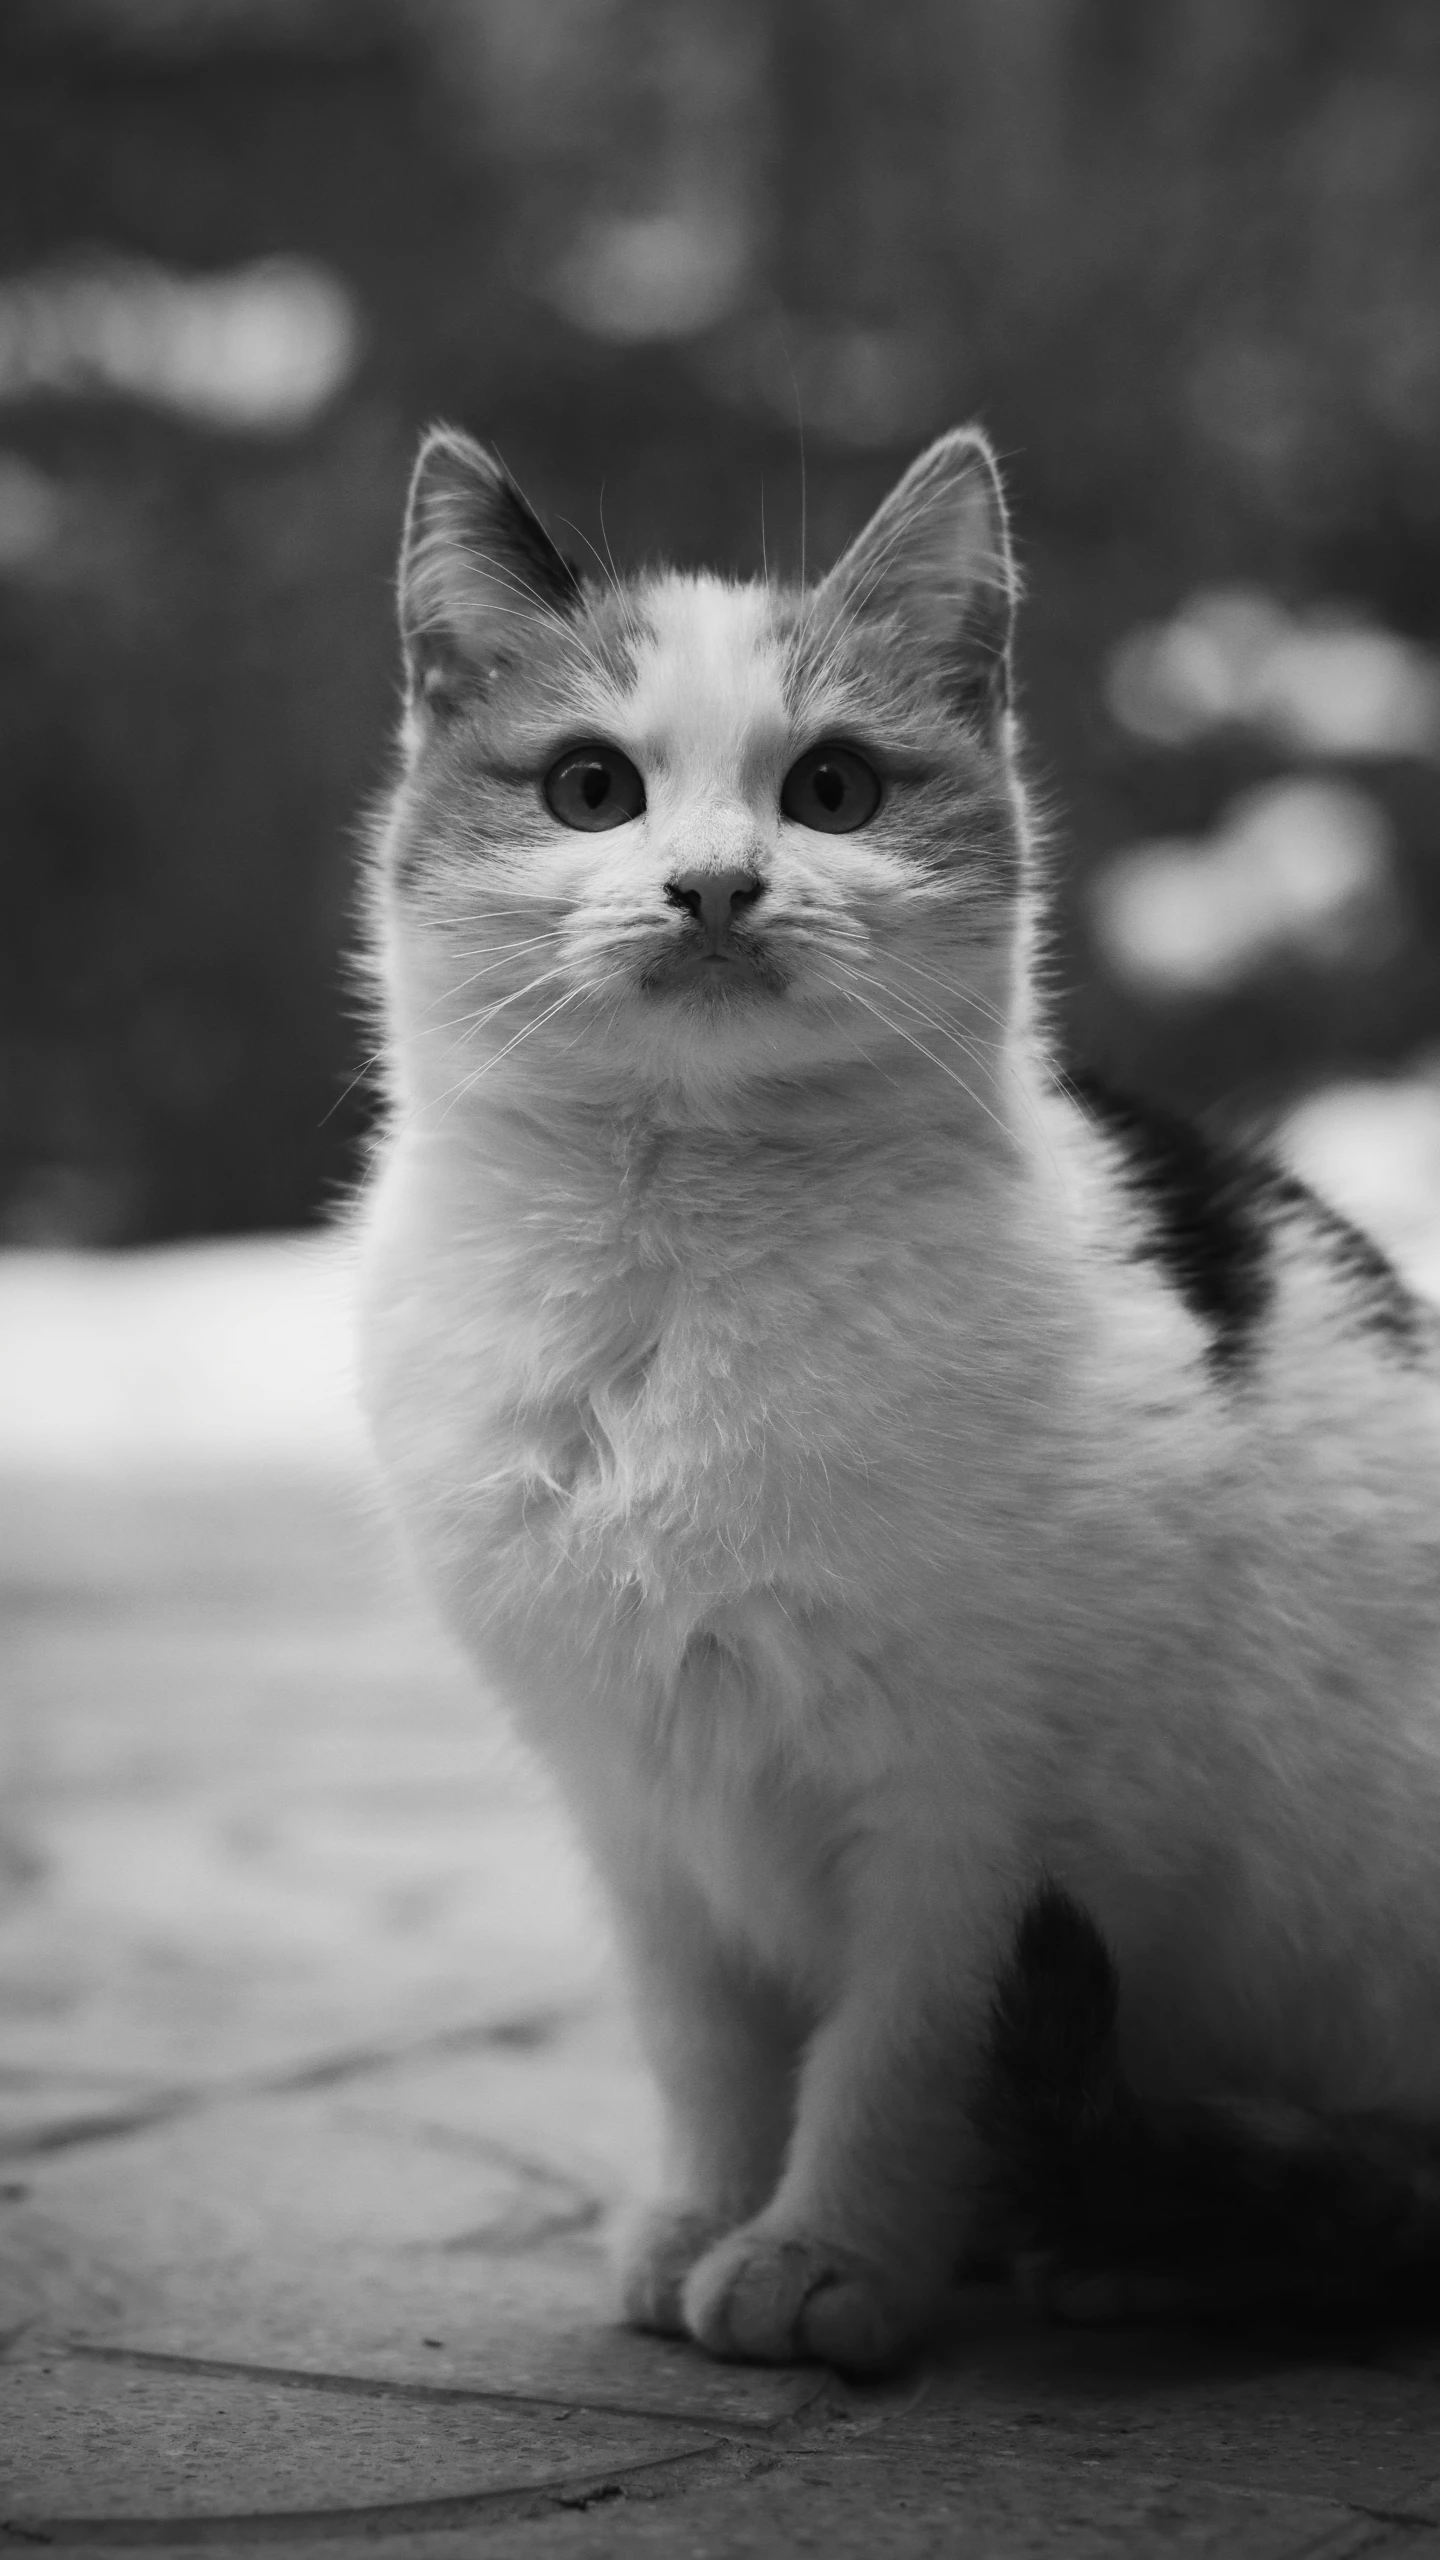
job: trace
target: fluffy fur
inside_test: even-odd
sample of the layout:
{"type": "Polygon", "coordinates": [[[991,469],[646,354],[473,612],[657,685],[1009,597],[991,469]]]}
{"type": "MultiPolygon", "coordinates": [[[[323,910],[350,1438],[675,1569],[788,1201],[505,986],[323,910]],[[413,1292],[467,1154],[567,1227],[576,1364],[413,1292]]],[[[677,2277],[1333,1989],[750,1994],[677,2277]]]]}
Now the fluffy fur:
{"type": "Polygon", "coordinates": [[[1324,2111],[1440,2115],[1440,1359],[1433,1327],[1360,1240],[1294,1185],[1132,1110],[1058,1088],[1034,1025],[1034,870],[1007,695],[1012,573],[999,487],[983,438],[957,432],[925,454],[836,569],[812,594],[670,575],[582,583],[482,448],[442,430],[417,466],[400,581],[409,688],[403,769],[377,849],[374,931],[387,1015],[391,1115],[364,1221],[364,1365],[372,1427],[416,1556],[460,1636],[550,1767],[607,1886],[670,2127],[670,2182],[627,2244],[627,2315],[731,2355],[883,2367],[922,2335],[971,2232],[982,2171],[976,2113],[992,1992],[1019,1914],[1043,1874],[1091,1912],[1120,1963],[1124,2072],[1157,2103],[1220,2089],[1324,2111]],[[804,748],[838,737],[870,758],[885,794],[869,825],[832,835],[782,817],[780,782],[804,748]],[[622,748],[645,780],[644,815],[599,834],[560,825],[540,786],[561,750],[597,738],[622,748]],[[681,874],[757,882],[708,968],[699,923],[666,887],[681,874]]]}

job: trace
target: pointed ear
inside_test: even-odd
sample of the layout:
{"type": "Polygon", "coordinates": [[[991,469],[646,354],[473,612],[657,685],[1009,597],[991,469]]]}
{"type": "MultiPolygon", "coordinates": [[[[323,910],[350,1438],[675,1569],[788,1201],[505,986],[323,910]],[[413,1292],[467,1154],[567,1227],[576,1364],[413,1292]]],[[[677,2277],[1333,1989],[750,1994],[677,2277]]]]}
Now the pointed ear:
{"type": "Polygon", "coordinates": [[[411,481],[399,571],[399,613],[412,702],[420,698],[442,711],[481,687],[497,663],[523,651],[526,628],[574,611],[581,598],[580,582],[496,457],[462,431],[437,426],[425,437],[411,481]]]}
{"type": "Polygon", "coordinates": [[[992,450],[981,429],[954,429],[918,458],[817,591],[817,616],[859,622],[872,618],[896,624],[941,668],[947,691],[958,710],[994,718],[1005,709],[1009,697],[1011,633],[1017,589],[1002,487],[992,450]]]}

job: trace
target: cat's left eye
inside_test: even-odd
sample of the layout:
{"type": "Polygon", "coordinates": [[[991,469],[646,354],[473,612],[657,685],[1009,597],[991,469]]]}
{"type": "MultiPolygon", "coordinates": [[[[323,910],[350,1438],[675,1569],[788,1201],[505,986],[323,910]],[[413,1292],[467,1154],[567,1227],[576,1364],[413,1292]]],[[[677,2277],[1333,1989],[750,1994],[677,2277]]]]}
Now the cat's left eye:
{"type": "Polygon", "coordinates": [[[850,832],[866,824],[878,808],[882,795],[881,781],[865,758],[854,749],[835,741],[815,746],[797,760],[783,782],[779,805],[784,817],[815,831],[850,832]]]}
{"type": "Polygon", "coordinates": [[[552,765],[544,777],[543,794],[551,813],[566,826],[583,831],[604,831],[627,823],[643,813],[646,801],[643,779],[634,764],[620,749],[604,741],[573,747],[552,765]]]}

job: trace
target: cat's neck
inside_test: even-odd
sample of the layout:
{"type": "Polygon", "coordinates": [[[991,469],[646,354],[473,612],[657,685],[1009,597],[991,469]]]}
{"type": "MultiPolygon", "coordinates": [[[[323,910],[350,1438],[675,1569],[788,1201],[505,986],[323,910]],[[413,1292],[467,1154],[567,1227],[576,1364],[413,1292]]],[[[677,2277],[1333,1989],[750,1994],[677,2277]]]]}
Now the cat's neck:
{"type": "Polygon", "coordinates": [[[704,1097],[670,1087],[533,1083],[475,1098],[466,1110],[422,1115],[410,1128],[428,1216],[457,1240],[487,1238],[523,1288],[525,1270],[581,1292],[613,1283],[624,1269],[742,1271],[779,1249],[807,1263],[807,1235],[826,1259],[838,1238],[869,1239],[877,1254],[897,1257],[963,1223],[967,1261],[1022,1269],[1056,1232],[1059,1167],[1042,1118],[1040,1078],[1019,1058],[982,1091],[964,1091],[920,1060],[894,1080],[863,1066],[806,1079],[756,1079],[704,1097]]]}
{"type": "Polygon", "coordinates": [[[871,1166],[915,1163],[929,1183],[943,1178],[943,1164],[1024,1178],[1033,1154],[1034,1098],[1039,1079],[1019,1057],[957,1089],[953,1076],[924,1066],[893,1077],[865,1063],[804,1077],[733,1079],[713,1089],[670,1082],[644,1085],[606,1076],[520,1079],[455,1112],[422,1109],[412,1120],[424,1152],[470,1165],[477,1177],[521,1182],[538,1207],[548,1183],[583,1183],[599,1191],[650,1184],[665,1166],[740,1178],[760,1163],[788,1163],[797,1185],[854,1179],[871,1166]]]}

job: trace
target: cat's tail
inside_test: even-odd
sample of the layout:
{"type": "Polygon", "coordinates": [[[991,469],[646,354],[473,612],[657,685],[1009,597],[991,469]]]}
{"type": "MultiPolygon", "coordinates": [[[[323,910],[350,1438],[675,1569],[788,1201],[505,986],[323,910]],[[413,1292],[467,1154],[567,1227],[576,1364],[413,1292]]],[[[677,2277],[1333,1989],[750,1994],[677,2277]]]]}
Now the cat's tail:
{"type": "Polygon", "coordinates": [[[1219,2097],[1190,2104],[1147,2104],[1126,2085],[1116,2035],[1120,1983],[1099,1929],[1066,1893],[1047,1883],[1028,1904],[996,1989],[980,2119],[992,2163],[992,2206],[1029,2289],[1063,2318],[1099,2320],[1179,2312],[1283,2311],[1440,2313],[1440,2130],[1369,2116],[1323,2118],[1296,2108],[1219,2097]]]}

